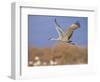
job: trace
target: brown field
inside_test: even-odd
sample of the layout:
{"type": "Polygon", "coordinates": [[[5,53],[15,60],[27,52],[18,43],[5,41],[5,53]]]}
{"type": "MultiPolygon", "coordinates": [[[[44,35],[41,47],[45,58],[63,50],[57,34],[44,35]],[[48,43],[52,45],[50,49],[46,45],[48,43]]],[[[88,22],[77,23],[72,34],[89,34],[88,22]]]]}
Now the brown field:
{"type": "Polygon", "coordinates": [[[87,48],[82,47],[75,45],[63,43],[59,43],[55,45],[51,48],[37,48],[33,47],[28,49],[28,62],[28,66],[35,66],[32,64],[36,61],[33,59],[37,56],[38,56],[40,61],[41,61],[41,64],[37,65],[39,66],[43,66],[43,62],[47,62],[46,63],[45,65],[47,65],[45,66],[50,65],[50,60],[56,61],[58,63],[55,65],[71,65],[75,64],[73,65],[78,64],[87,64],[88,62],[88,52],[87,48]],[[29,63],[30,61],[33,63],[29,63]]]}

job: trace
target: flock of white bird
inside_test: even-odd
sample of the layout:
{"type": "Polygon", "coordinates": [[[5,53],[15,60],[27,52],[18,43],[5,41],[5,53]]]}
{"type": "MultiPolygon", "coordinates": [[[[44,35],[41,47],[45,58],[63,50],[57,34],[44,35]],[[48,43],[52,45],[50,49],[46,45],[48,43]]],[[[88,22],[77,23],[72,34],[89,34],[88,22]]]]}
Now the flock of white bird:
{"type": "MultiPolygon", "coordinates": [[[[33,61],[29,61],[29,65],[31,65],[31,66],[41,66],[41,65],[48,65],[48,63],[46,62],[41,61],[40,58],[37,56],[33,59],[33,61]],[[35,62],[34,62],[35,61],[35,62]]],[[[57,61],[49,60],[49,65],[57,65],[57,61]]]]}

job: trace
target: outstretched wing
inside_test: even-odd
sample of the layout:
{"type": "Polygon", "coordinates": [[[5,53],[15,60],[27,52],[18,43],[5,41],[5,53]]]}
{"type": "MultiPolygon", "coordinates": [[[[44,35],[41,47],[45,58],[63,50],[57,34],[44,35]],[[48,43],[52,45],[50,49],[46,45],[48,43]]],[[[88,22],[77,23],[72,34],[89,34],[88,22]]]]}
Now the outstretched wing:
{"type": "Polygon", "coordinates": [[[78,21],[69,26],[69,28],[68,28],[66,33],[65,34],[68,38],[68,40],[72,37],[73,33],[74,30],[78,28],[77,27],[79,27],[80,27],[80,23],[78,21]],[[77,26],[76,28],[76,24],[77,26]],[[73,28],[74,28],[74,29],[73,30],[73,28]]]}
{"type": "Polygon", "coordinates": [[[68,40],[72,37],[73,33],[74,32],[70,32],[68,38],[68,40]]]}
{"type": "Polygon", "coordinates": [[[68,39],[68,40],[72,37],[73,33],[73,30],[69,27],[66,32],[65,35],[68,39]]]}
{"type": "Polygon", "coordinates": [[[55,18],[56,29],[60,38],[64,36],[64,32],[60,25],[59,25],[56,20],[55,18]]]}

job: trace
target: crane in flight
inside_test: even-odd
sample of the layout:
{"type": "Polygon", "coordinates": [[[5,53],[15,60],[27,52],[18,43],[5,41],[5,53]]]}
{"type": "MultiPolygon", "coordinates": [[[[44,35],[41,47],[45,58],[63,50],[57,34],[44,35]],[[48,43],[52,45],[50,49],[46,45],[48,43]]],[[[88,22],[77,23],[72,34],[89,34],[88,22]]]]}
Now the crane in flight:
{"type": "Polygon", "coordinates": [[[73,42],[69,39],[72,37],[74,30],[78,29],[79,27],[80,29],[80,23],[78,22],[74,22],[76,23],[71,24],[67,30],[68,31],[64,31],[59,24],[58,25],[56,18],[55,20],[56,30],[58,34],[58,38],[51,38],[50,36],[49,40],[55,40],[64,42],[69,43],[73,42]]]}

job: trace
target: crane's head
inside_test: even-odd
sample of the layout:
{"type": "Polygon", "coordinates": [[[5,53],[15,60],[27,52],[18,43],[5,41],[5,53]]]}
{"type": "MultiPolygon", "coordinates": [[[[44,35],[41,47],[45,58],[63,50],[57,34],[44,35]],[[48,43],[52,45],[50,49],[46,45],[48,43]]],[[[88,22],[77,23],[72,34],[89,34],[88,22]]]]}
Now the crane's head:
{"type": "Polygon", "coordinates": [[[74,23],[71,25],[71,27],[74,31],[75,30],[79,28],[80,28],[80,24],[78,21],[74,23]]]}

